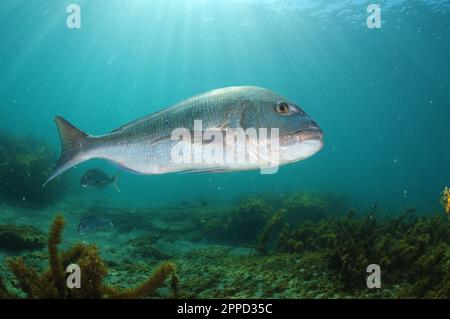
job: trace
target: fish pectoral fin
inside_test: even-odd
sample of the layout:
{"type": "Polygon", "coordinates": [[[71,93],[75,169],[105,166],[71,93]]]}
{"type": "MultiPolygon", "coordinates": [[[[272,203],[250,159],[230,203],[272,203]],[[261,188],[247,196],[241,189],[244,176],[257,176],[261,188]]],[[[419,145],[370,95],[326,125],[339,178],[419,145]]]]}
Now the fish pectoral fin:
{"type": "Polygon", "coordinates": [[[112,184],[115,189],[119,192],[121,192],[121,191],[119,187],[119,172],[118,172],[113,176],[112,180],[112,184]]]}

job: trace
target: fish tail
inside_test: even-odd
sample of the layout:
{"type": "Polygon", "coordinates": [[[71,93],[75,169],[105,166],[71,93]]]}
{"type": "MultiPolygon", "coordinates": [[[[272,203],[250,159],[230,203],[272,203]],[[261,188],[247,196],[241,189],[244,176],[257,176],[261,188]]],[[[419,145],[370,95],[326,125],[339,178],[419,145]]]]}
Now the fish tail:
{"type": "Polygon", "coordinates": [[[55,116],[55,122],[57,126],[60,138],[61,144],[61,154],[52,172],[48,178],[42,186],[43,187],[49,182],[56,177],[62,173],[75,165],[85,161],[89,158],[82,153],[81,147],[82,143],[89,135],[83,132],[74,126],[70,122],[59,116],[55,116]]]}
{"type": "Polygon", "coordinates": [[[117,191],[120,192],[121,192],[120,188],[119,187],[119,172],[117,172],[112,178],[112,184],[117,191]]]}

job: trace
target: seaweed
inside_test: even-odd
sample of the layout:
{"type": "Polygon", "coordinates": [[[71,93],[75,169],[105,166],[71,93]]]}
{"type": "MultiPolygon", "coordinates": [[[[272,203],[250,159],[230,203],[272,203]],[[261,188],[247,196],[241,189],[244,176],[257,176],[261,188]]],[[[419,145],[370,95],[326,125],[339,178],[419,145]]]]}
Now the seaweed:
{"type": "Polygon", "coordinates": [[[47,144],[33,137],[17,137],[0,130],[0,174],[1,188],[0,195],[4,200],[14,204],[18,204],[33,207],[42,207],[55,202],[62,197],[67,189],[67,175],[58,178],[44,188],[41,186],[51,172],[54,163],[56,159],[56,155],[47,144]]]}
{"type": "Polygon", "coordinates": [[[173,294],[173,298],[176,299],[178,298],[179,280],[179,278],[175,272],[174,272],[170,281],[170,286],[172,290],[173,294]]]}
{"type": "Polygon", "coordinates": [[[449,187],[445,187],[442,193],[441,198],[441,204],[443,207],[445,212],[450,216],[450,189],[449,187]]]}
{"type": "Polygon", "coordinates": [[[383,274],[383,283],[388,286],[401,285],[403,291],[398,295],[403,297],[436,298],[450,298],[450,222],[441,216],[430,216],[416,217],[413,209],[409,209],[399,217],[391,219],[376,219],[374,207],[364,218],[355,217],[355,212],[351,211],[348,215],[342,218],[331,218],[317,222],[307,221],[294,228],[285,227],[278,236],[277,251],[282,252],[300,253],[306,256],[310,254],[320,254],[341,290],[348,291],[367,289],[365,285],[366,268],[370,264],[379,264],[383,274]]]}
{"type": "Polygon", "coordinates": [[[169,262],[163,262],[157,269],[149,278],[147,281],[133,288],[119,290],[112,288],[108,288],[105,290],[109,292],[110,297],[115,298],[136,298],[144,296],[149,296],[153,294],[156,289],[160,287],[169,276],[175,272],[176,267],[173,263],[169,262]]]}
{"type": "Polygon", "coordinates": [[[66,285],[65,280],[65,276],[62,261],[61,263],[61,258],[58,253],[58,246],[61,242],[61,234],[64,227],[64,220],[61,216],[57,216],[54,221],[50,231],[49,239],[48,243],[49,253],[49,262],[53,283],[58,291],[59,297],[65,297],[65,287],[66,285]]]}
{"type": "Polygon", "coordinates": [[[344,201],[335,194],[327,195],[312,194],[303,192],[299,192],[286,196],[281,196],[268,202],[260,198],[251,197],[241,200],[236,207],[227,214],[220,216],[202,218],[198,221],[198,225],[205,236],[218,241],[225,241],[235,244],[240,244],[253,245],[261,253],[266,253],[268,243],[271,235],[283,223],[291,225],[297,225],[306,221],[316,222],[328,217],[335,205],[337,210],[345,205],[344,201]]]}
{"type": "Polygon", "coordinates": [[[148,233],[144,235],[130,240],[128,242],[132,248],[130,252],[130,256],[148,259],[162,260],[170,258],[170,255],[167,254],[158,249],[154,245],[161,236],[157,234],[148,233]]]}
{"type": "Polygon", "coordinates": [[[250,198],[241,202],[240,202],[226,222],[225,226],[229,231],[228,235],[233,241],[240,242],[251,242],[268,221],[270,217],[270,209],[268,205],[264,200],[257,198],[250,198]]]}
{"type": "Polygon", "coordinates": [[[13,299],[18,297],[7,288],[5,283],[2,277],[0,275],[0,299],[13,299]]]}
{"type": "Polygon", "coordinates": [[[266,224],[271,217],[272,214],[269,205],[262,199],[250,197],[244,200],[241,200],[235,208],[229,213],[219,217],[209,217],[200,219],[198,223],[205,236],[214,239],[214,240],[225,241],[235,244],[248,244],[253,243],[256,237],[266,224]]]}
{"type": "Polygon", "coordinates": [[[321,219],[326,218],[331,210],[331,200],[323,196],[316,194],[309,193],[303,192],[298,192],[290,195],[282,202],[281,207],[286,210],[286,218],[290,223],[294,223],[305,220],[318,221],[321,219]]]}
{"type": "Polygon", "coordinates": [[[271,235],[277,226],[281,223],[283,215],[286,214],[286,210],[282,209],[281,209],[275,213],[264,227],[258,236],[257,240],[258,242],[256,249],[259,253],[263,255],[267,253],[267,246],[271,235]]]}
{"type": "Polygon", "coordinates": [[[155,290],[161,286],[170,274],[174,273],[176,268],[174,264],[170,262],[165,262],[143,283],[134,288],[122,289],[112,287],[103,283],[103,279],[107,274],[107,269],[104,263],[100,257],[99,251],[95,245],[80,243],[76,244],[67,250],[60,253],[57,248],[61,242],[61,236],[64,226],[64,220],[62,216],[57,216],[51,227],[48,241],[49,261],[49,267],[40,274],[32,267],[26,265],[22,257],[8,259],[7,264],[16,279],[18,287],[23,291],[28,298],[136,298],[148,297],[153,294],[155,290]],[[81,275],[81,288],[75,288],[71,289],[67,287],[66,280],[67,280],[65,271],[70,264],[76,264],[80,267],[81,275]]]}
{"type": "Polygon", "coordinates": [[[20,225],[14,225],[6,224],[4,225],[0,225],[0,246],[3,250],[15,252],[26,250],[31,250],[40,249],[45,247],[46,241],[46,234],[32,226],[20,225]]]}

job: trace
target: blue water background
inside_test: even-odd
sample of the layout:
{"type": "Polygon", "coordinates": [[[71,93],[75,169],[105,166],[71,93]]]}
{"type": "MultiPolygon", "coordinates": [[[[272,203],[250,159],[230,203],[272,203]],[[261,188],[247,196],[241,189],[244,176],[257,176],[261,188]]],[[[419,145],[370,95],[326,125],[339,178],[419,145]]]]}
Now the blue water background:
{"type": "MultiPolygon", "coordinates": [[[[103,134],[127,122],[207,90],[233,85],[254,85],[269,88],[297,102],[318,122],[325,132],[325,148],[309,159],[284,167],[275,175],[261,175],[258,171],[227,174],[188,174],[151,176],[121,175],[121,194],[111,188],[96,192],[75,187],[72,195],[129,205],[174,204],[181,200],[207,199],[226,203],[246,194],[265,193],[275,195],[293,191],[311,191],[339,193],[350,198],[352,205],[365,209],[375,202],[388,212],[411,206],[430,212],[438,207],[440,191],[450,183],[450,1],[381,1],[382,28],[368,29],[366,23],[368,1],[275,1],[75,0],[71,1],[49,0],[32,1],[18,0],[0,0],[0,127],[18,135],[32,134],[51,144],[58,151],[59,143],[53,117],[60,114],[89,134],[103,134]],[[81,5],[82,29],[68,29],[66,8],[71,2],[81,5]]],[[[80,165],[73,171],[75,182],[88,167],[100,166],[112,173],[117,169],[103,162],[94,161],[80,165]]]]}

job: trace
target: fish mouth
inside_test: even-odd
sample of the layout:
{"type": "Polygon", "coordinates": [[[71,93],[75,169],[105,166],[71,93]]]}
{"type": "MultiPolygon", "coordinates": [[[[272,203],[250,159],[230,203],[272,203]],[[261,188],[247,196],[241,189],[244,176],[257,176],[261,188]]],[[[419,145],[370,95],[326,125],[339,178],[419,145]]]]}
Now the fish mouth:
{"type": "Polygon", "coordinates": [[[293,134],[298,142],[302,142],[313,141],[311,140],[318,141],[316,140],[322,141],[323,139],[324,134],[322,130],[318,127],[311,127],[307,129],[302,129],[294,132],[293,134]]]}
{"type": "Polygon", "coordinates": [[[323,133],[321,129],[316,127],[311,127],[306,129],[302,129],[290,134],[284,139],[284,143],[281,143],[280,148],[280,153],[281,161],[287,163],[295,162],[310,157],[322,149],[324,144],[323,141],[323,133]]]}

